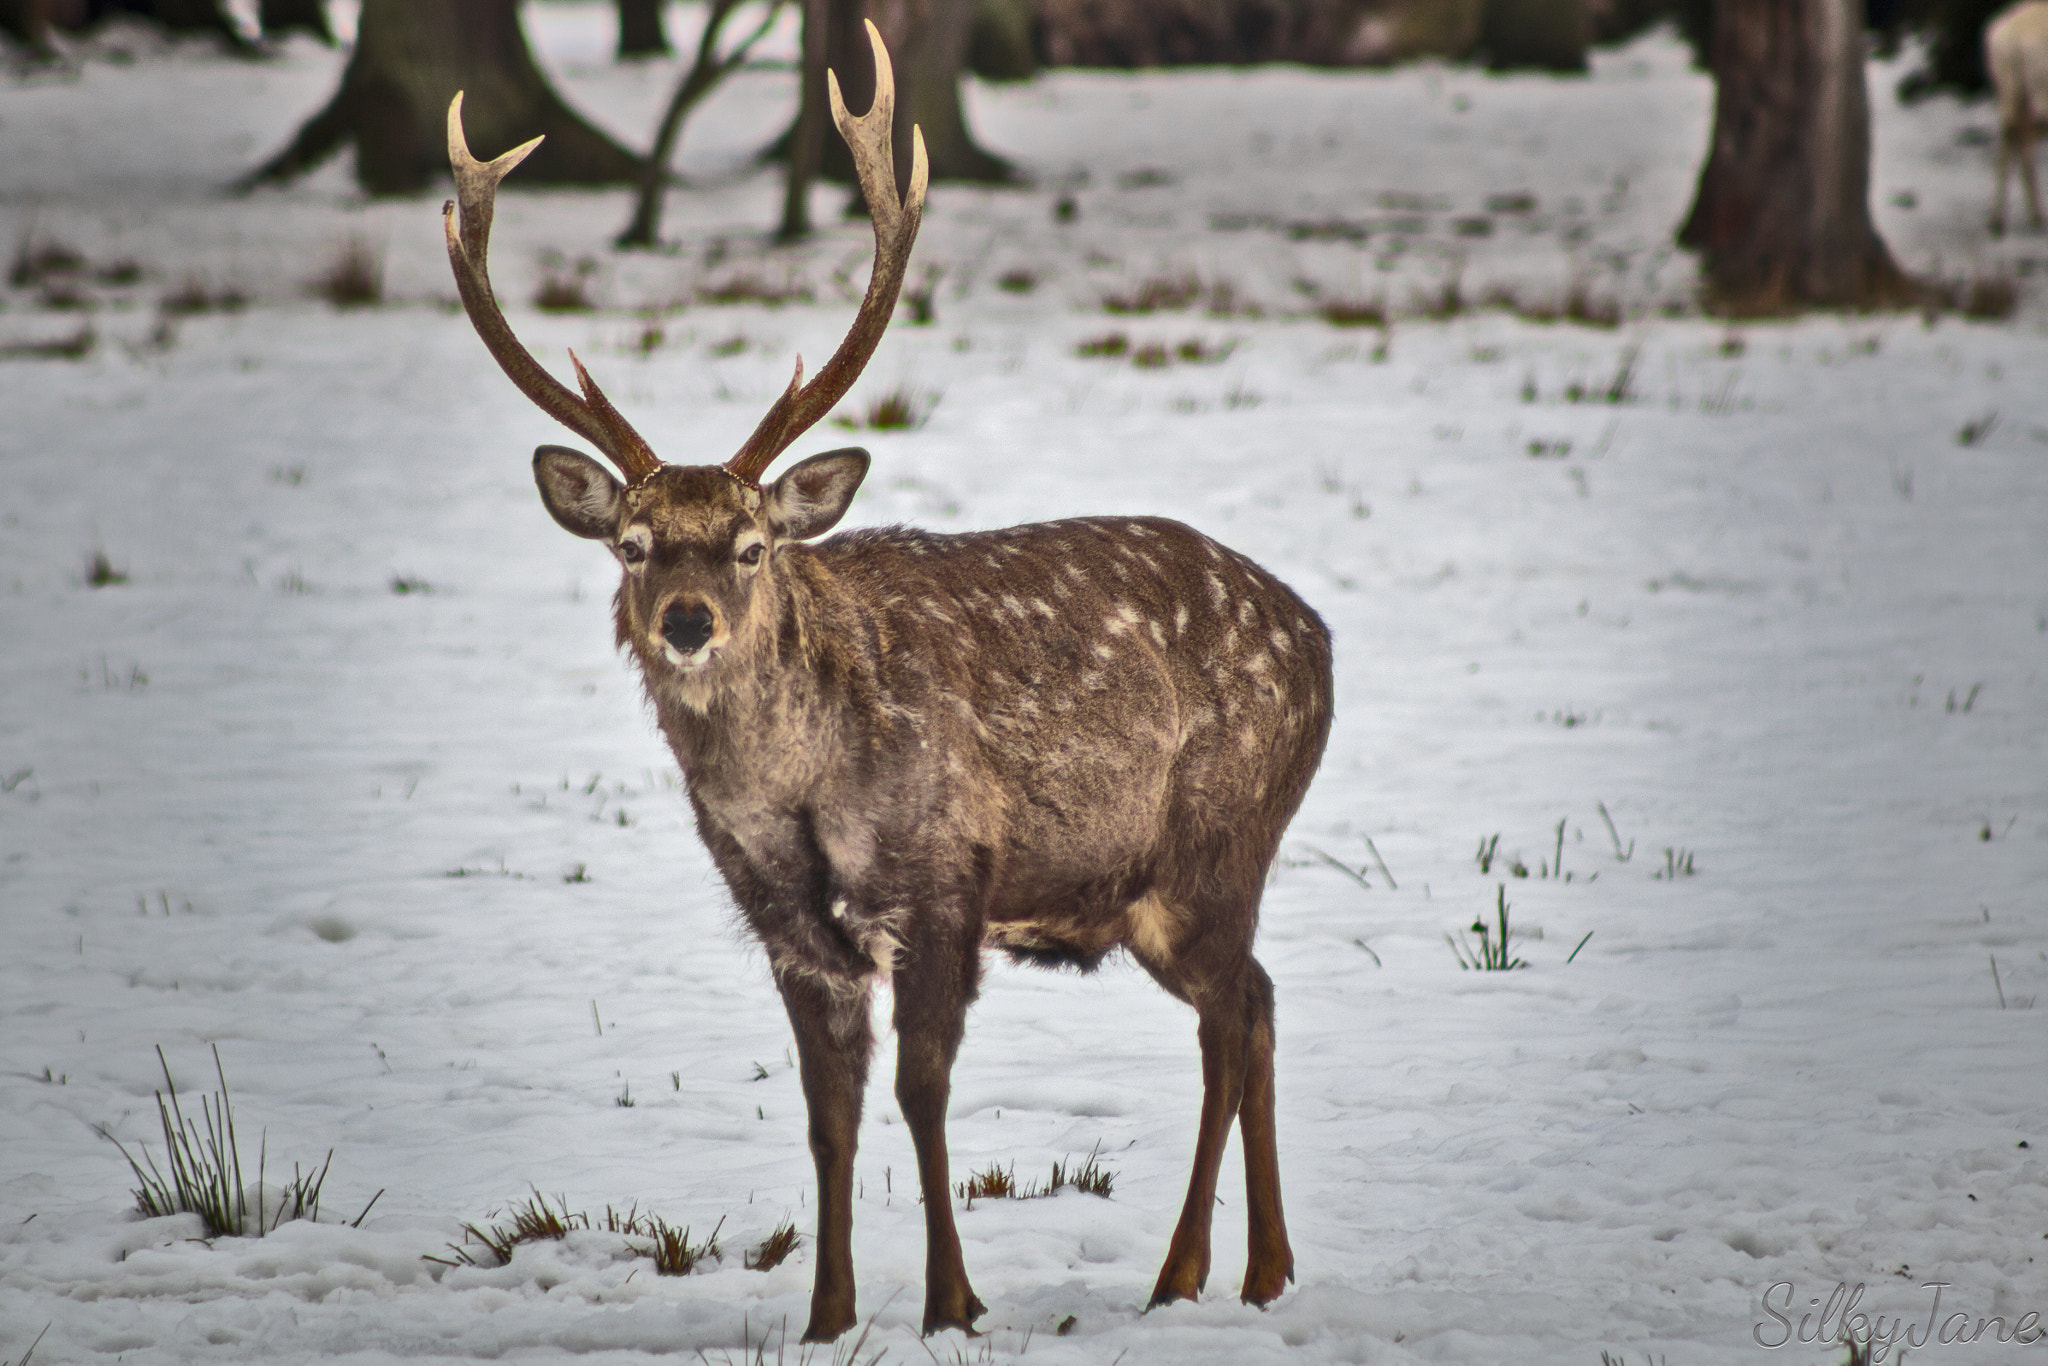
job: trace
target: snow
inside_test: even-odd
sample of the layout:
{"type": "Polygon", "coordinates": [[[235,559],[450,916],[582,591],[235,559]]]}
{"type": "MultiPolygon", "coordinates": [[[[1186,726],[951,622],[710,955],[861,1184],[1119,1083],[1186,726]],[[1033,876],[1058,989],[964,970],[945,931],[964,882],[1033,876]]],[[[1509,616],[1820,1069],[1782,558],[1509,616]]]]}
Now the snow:
{"type": "MultiPolygon", "coordinates": [[[[1733,327],[1686,312],[1693,267],[1669,246],[1703,151],[1712,90],[1663,37],[1600,57],[1586,82],[1459,71],[1071,73],[970,93],[976,127],[1034,177],[1030,189],[936,191],[918,257],[939,268],[934,326],[894,328],[852,405],[903,385],[938,397],[921,430],[862,434],[877,462],[850,520],[962,529],[1086,513],[1172,514],[1274,568],[1329,619],[1338,638],[1337,729],[1268,890],[1260,952],[1279,994],[1282,1165],[1300,1281],[1266,1313],[1242,1306],[1242,1175],[1226,1161],[1208,1299],[1141,1315],[1183,1193],[1200,1089],[1191,1016],[1124,963],[1086,979],[993,965],[958,1065],[949,1131],[956,1173],[1012,1162],[1023,1179],[1099,1148],[1115,1193],[979,1203],[958,1217],[988,1336],[929,1343],[941,1360],[1067,1362],[1748,1362],[1843,1282],[1869,1312],[1924,1320],[1934,1280],[1946,1315],[2048,1315],[2048,904],[2048,337],[2037,297],[2002,325],[1890,315],[1733,327]],[[1328,327],[1293,281],[1404,311],[1456,269],[1469,299],[1497,286],[1539,303],[1577,280],[1630,312],[1618,330],[1535,324],[1494,309],[1372,332],[1328,327]],[[1190,270],[1261,313],[1106,316],[1100,295],[1190,270]],[[1524,972],[1464,973],[1446,943],[1506,887],[1524,972]],[[1077,358],[1076,343],[1106,333],[1232,349],[1210,365],[1077,358]],[[1537,206],[1460,237],[1453,223],[1519,191],[1537,206]],[[1371,227],[1364,245],[1289,234],[1334,220],[1371,227]],[[1566,401],[1571,385],[1601,394],[1633,354],[1626,402],[1566,401]]],[[[366,204],[337,165],[292,190],[218,194],[327,96],[342,58],[304,42],[256,65],[124,33],[88,49],[79,69],[0,90],[0,196],[18,229],[145,269],[140,285],[101,287],[88,359],[0,363],[0,1321],[0,1362],[36,1361],[742,1357],[804,1321],[810,1247],[763,1275],[738,1255],[789,1216],[808,1234],[811,1171],[786,1021],[688,821],[677,776],[609,639],[607,560],[550,523],[529,482],[526,451],[564,437],[508,387],[450,300],[435,197],[366,204]],[[320,1223],[206,1243],[195,1217],[136,1218],[126,1163],[95,1128],[159,1152],[157,1045],[192,1105],[220,1048],[246,1150],[265,1142],[270,1176],[335,1150],[320,1223]],[[583,1230],[486,1271],[423,1261],[534,1190],[720,1232],[727,1256],[689,1278],[660,1278],[615,1235],[583,1230]],[[384,252],[389,305],[337,313],[304,290],[351,236],[384,252]],[[191,275],[252,300],[153,337],[155,300],[191,275]],[[88,586],[95,550],[129,582],[88,586]]],[[[746,160],[791,108],[787,70],[747,71],[689,124],[666,254],[613,257],[622,193],[507,193],[492,265],[522,337],[551,362],[570,344],[668,459],[724,459],[803,355],[820,360],[847,323],[868,247],[821,189],[822,241],[780,256],[759,245],[780,188],[746,160]],[[596,260],[597,314],[545,316],[526,306],[550,253],[596,260]],[[819,301],[776,308],[688,302],[738,272],[808,283],[819,301]]],[[[1879,227],[1914,270],[2036,273],[2040,238],[1988,242],[1987,109],[1892,101],[1897,66],[1873,66],[1879,227]]],[[[864,1119],[855,1241],[867,1349],[918,1361],[924,1239],[884,1044],[864,1119]]],[[[675,67],[611,65],[607,6],[538,4],[529,22],[568,96],[628,141],[643,142],[675,67]]],[[[78,320],[7,291],[0,343],[69,334],[78,320]]],[[[1990,1331],[1914,1361],[2032,1360],[1990,1331]]],[[[1795,1337],[1777,1360],[1839,1361],[1841,1348],[1795,1337]]]]}

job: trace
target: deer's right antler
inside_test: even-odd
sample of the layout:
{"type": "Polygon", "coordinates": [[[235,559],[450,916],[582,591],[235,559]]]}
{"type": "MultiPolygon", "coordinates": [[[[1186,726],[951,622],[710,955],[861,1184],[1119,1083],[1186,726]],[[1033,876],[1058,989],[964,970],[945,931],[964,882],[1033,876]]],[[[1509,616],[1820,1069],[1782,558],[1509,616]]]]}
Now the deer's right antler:
{"type": "Polygon", "coordinates": [[[870,283],[855,320],[836,351],[808,385],[800,385],[803,373],[800,357],[788,389],[779,397],[738,453],[723,468],[752,484],[784,449],[826,415],[853,385],[876,348],[892,316],[919,226],[929,178],[928,160],[920,129],[913,127],[909,194],[899,199],[894,166],[892,136],[895,92],[890,58],[873,21],[864,21],[875,61],[875,95],[869,111],[857,119],[848,113],[834,72],[826,72],[832,118],[852,152],[859,184],[873,221],[876,249],[870,283]]]}
{"type": "Polygon", "coordinates": [[[497,186],[543,139],[536,138],[485,164],[470,154],[461,122],[462,93],[455,94],[448,111],[449,153],[460,209],[458,221],[457,200],[444,204],[444,227],[448,252],[464,308],[487,348],[518,388],[544,411],[591,442],[634,483],[659,470],[662,462],[602,393],[572,351],[570,356],[583,392],[581,398],[547,372],[517,340],[497,304],[487,274],[487,252],[497,186]]]}

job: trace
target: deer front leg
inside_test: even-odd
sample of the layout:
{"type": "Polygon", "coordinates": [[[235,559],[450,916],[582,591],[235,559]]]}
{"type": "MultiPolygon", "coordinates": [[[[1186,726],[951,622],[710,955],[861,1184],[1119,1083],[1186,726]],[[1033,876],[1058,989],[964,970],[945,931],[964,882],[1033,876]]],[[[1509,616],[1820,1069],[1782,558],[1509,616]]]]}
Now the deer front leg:
{"type": "Polygon", "coordinates": [[[950,1072],[964,1028],[965,1011],[975,992],[979,972],[978,945],[972,940],[960,945],[934,935],[904,952],[893,973],[894,1024],[898,1037],[896,1094],[915,1148],[927,1227],[927,1281],[923,1328],[925,1335],[950,1327],[974,1334],[973,1320],[986,1311],[968,1281],[952,1208],[945,1117],[950,1095],[950,1072]]]}
{"type": "Polygon", "coordinates": [[[872,1036],[866,986],[821,979],[810,972],[777,972],[776,977],[796,1036],[801,1081],[807,1105],[810,1143],[817,1171],[816,1269],[810,1319],[802,1339],[807,1342],[832,1341],[857,1322],[851,1245],[853,1166],[872,1036]]]}

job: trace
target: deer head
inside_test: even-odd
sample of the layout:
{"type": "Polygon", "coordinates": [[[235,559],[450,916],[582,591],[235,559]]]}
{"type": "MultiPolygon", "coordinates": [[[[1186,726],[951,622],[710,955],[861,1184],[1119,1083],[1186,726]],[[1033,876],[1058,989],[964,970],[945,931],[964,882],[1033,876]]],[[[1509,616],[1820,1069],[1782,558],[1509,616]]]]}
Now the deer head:
{"type": "Polygon", "coordinates": [[[455,95],[448,114],[449,150],[458,196],[443,208],[448,252],[465,309],[486,346],[518,388],[544,411],[588,440],[617,467],[623,482],[582,452],[558,446],[540,446],[534,457],[535,477],[548,512],[569,532],[605,543],[620,562],[619,631],[648,669],[651,684],[666,676],[684,696],[702,697],[704,683],[735,643],[755,639],[768,623],[776,547],[825,533],[842,517],[868,468],[867,452],[850,448],[810,457],[764,487],[759,479],[776,457],[831,409],[854,383],[874,351],[893,313],[921,217],[929,170],[921,131],[914,129],[909,194],[899,197],[891,146],[894,98],[893,69],[877,30],[867,23],[875,66],[875,98],[867,114],[855,119],[846,109],[835,73],[827,73],[832,118],[849,145],[874,227],[876,247],[870,283],[853,324],[832,357],[807,385],[799,357],[794,377],[738,452],[722,465],[665,465],[609,401],[571,351],[580,395],[554,378],[519,344],[495,301],[486,266],[496,186],[541,142],[538,137],[485,164],[469,154],[461,123],[462,94],[455,95]]]}

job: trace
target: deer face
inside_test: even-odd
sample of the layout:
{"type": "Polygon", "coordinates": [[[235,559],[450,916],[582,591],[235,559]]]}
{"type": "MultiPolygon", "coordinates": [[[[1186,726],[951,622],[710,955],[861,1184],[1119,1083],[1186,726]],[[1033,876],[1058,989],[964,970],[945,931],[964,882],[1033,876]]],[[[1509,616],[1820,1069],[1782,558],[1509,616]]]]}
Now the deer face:
{"type": "Polygon", "coordinates": [[[621,564],[622,580],[619,598],[621,632],[650,670],[666,669],[687,678],[712,672],[736,635],[768,614],[778,547],[824,533],[840,520],[867,470],[870,457],[855,447],[802,460],[764,489],[715,466],[663,466],[627,487],[594,460],[567,448],[545,446],[535,452],[535,475],[545,506],[558,523],[575,535],[604,542],[621,564]]]}

